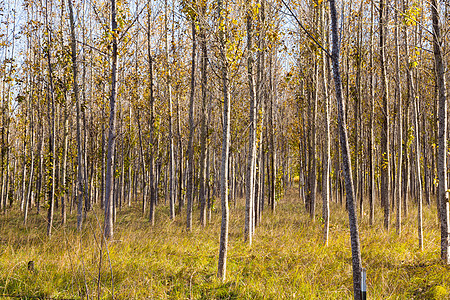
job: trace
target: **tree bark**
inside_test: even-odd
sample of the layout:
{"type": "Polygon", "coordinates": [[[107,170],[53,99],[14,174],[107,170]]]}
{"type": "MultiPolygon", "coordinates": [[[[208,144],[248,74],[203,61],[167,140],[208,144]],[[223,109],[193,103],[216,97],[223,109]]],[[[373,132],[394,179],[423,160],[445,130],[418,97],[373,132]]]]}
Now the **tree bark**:
{"type": "MultiPolygon", "coordinates": [[[[329,73],[327,69],[328,58],[325,53],[322,52],[322,72],[323,92],[325,108],[325,124],[326,128],[325,137],[325,154],[323,166],[323,193],[322,191],[323,202],[322,215],[324,222],[323,234],[324,244],[328,246],[329,230],[329,219],[330,213],[329,209],[330,195],[330,184],[331,162],[331,150],[330,119],[330,101],[328,91],[328,82],[327,77],[329,73]]],[[[325,17],[325,2],[321,5],[321,10],[320,12],[321,16],[322,32],[322,45],[326,46],[326,33],[325,28],[327,28],[327,21],[325,17]]]]}
{"type": "MultiPolygon", "coordinates": [[[[34,130],[32,104],[33,93],[31,92],[30,94],[28,106],[28,113],[30,120],[30,130],[29,128],[30,134],[30,145],[29,149],[30,153],[30,160],[31,162],[29,179],[28,188],[24,201],[25,201],[24,216],[24,226],[27,223],[29,206],[31,201],[31,195],[32,185],[34,162],[34,150],[33,152],[34,144],[34,130]]],[[[24,171],[26,168],[26,159],[24,159],[24,171]]],[[[26,151],[24,151],[24,157],[26,157],[26,151]]],[[[24,150],[26,150],[25,145],[24,143],[24,150]]],[[[24,178],[24,183],[25,181],[25,176],[24,178]]],[[[25,183],[24,186],[25,188],[25,183]]]]}
{"type": "Polygon", "coordinates": [[[72,67],[73,79],[74,83],[73,85],[73,89],[76,105],[76,132],[77,154],[77,162],[78,168],[77,181],[78,185],[77,192],[77,231],[81,232],[82,226],[82,209],[83,203],[82,199],[83,193],[83,167],[81,139],[81,123],[80,125],[81,114],[80,101],[78,85],[78,74],[76,37],[75,28],[75,22],[74,17],[72,0],[68,0],[69,14],[70,21],[71,43],[71,51],[72,67]]]}
{"type": "Polygon", "coordinates": [[[352,255],[353,283],[354,299],[360,300],[361,296],[360,288],[361,286],[361,256],[357,218],[355,213],[356,209],[354,199],[354,190],[352,178],[349,151],[347,132],[343,105],[341,80],[339,68],[339,43],[335,0],[330,0],[330,5],[332,36],[332,61],[334,77],[336,98],[338,111],[338,123],[342,156],[343,160],[343,166],[345,181],[350,230],[352,255]]]}
{"type": "Polygon", "coordinates": [[[151,8],[151,1],[148,1],[147,23],[147,40],[149,72],[149,99],[150,113],[149,136],[150,153],[149,166],[149,175],[150,197],[150,209],[149,220],[152,226],[154,226],[155,222],[156,201],[157,195],[156,193],[157,189],[155,186],[154,169],[154,162],[155,150],[156,148],[154,144],[154,134],[155,129],[154,122],[155,109],[154,105],[153,82],[153,58],[151,52],[151,39],[150,34],[151,24],[150,20],[151,8]]]}
{"type": "Polygon", "coordinates": [[[112,53],[111,60],[112,58],[111,71],[111,93],[109,101],[110,107],[108,137],[107,160],[105,191],[105,223],[104,234],[106,238],[111,239],[113,238],[113,217],[114,203],[113,190],[114,184],[113,180],[114,176],[115,151],[116,131],[116,116],[115,118],[116,110],[117,84],[116,80],[117,72],[117,59],[118,55],[116,9],[116,0],[111,0],[111,20],[112,42],[112,53]]]}
{"type": "Polygon", "coordinates": [[[45,17],[47,36],[47,55],[48,71],[49,81],[48,96],[49,132],[49,148],[51,175],[49,193],[49,205],[47,217],[47,235],[51,236],[53,225],[54,210],[55,198],[55,108],[54,89],[53,74],[53,70],[51,62],[51,57],[50,48],[52,41],[51,36],[51,32],[49,28],[48,17],[48,1],[46,1],[46,13],[45,17]]]}
{"type": "Polygon", "coordinates": [[[374,205],[375,201],[375,192],[376,188],[375,183],[375,171],[374,148],[375,144],[374,137],[375,98],[375,91],[374,82],[375,78],[374,73],[374,62],[373,57],[374,49],[374,12],[375,8],[374,6],[374,2],[371,2],[370,44],[370,96],[371,100],[370,107],[370,129],[369,152],[369,196],[370,214],[369,221],[370,225],[373,225],[375,216],[374,215],[375,209],[374,205]]]}
{"type": "Polygon", "coordinates": [[[228,68],[226,54],[225,23],[226,25],[226,14],[223,7],[223,0],[217,0],[218,10],[219,36],[219,42],[221,65],[222,92],[223,96],[223,128],[222,151],[220,190],[221,195],[222,217],[221,223],[220,242],[218,266],[218,278],[225,282],[226,276],[226,264],[227,260],[228,238],[229,216],[229,208],[228,199],[229,195],[228,186],[228,176],[230,132],[230,105],[228,81],[228,68]]]}
{"type": "Polygon", "coordinates": [[[67,202],[68,198],[67,179],[67,164],[68,148],[69,122],[67,108],[68,104],[66,102],[64,109],[64,139],[62,165],[61,183],[62,187],[61,204],[61,224],[64,225],[67,220],[67,202]]]}
{"type": "Polygon", "coordinates": [[[388,87],[385,53],[386,43],[386,29],[387,17],[386,0],[381,0],[380,3],[379,33],[380,45],[380,60],[382,76],[381,81],[382,96],[383,116],[383,128],[381,136],[381,149],[382,153],[381,172],[381,200],[384,210],[384,226],[386,230],[389,230],[391,197],[390,158],[390,150],[389,139],[390,135],[389,130],[389,117],[390,113],[389,110],[388,87]]]}
{"type": "Polygon", "coordinates": [[[254,215],[254,192],[255,187],[254,183],[255,173],[256,139],[256,96],[255,83],[253,71],[254,67],[253,50],[253,27],[252,2],[248,0],[247,3],[247,14],[246,18],[247,34],[247,74],[249,89],[250,104],[249,117],[249,143],[246,176],[246,195],[245,218],[245,240],[251,245],[252,243],[254,215]]]}
{"type": "MultiPolygon", "coordinates": [[[[418,198],[417,198],[418,234],[418,239],[419,249],[423,251],[423,233],[422,206],[423,200],[421,168],[420,167],[420,161],[421,153],[419,143],[419,132],[418,109],[418,104],[419,100],[416,94],[414,84],[412,77],[412,73],[410,60],[409,55],[408,34],[408,30],[406,27],[404,30],[404,37],[406,57],[405,67],[407,76],[408,92],[408,101],[413,101],[413,122],[415,137],[414,136],[415,160],[415,164],[417,179],[418,198]]],[[[403,0],[403,9],[405,12],[408,8],[408,0],[403,0]]],[[[428,168],[427,167],[425,156],[424,157],[424,169],[428,168]]],[[[406,189],[406,194],[408,191],[406,189]]]]}
{"type": "Polygon", "coordinates": [[[269,62],[269,88],[267,100],[269,101],[269,123],[268,121],[270,135],[269,142],[269,160],[268,167],[270,171],[268,173],[270,190],[269,188],[269,198],[271,211],[274,212],[275,210],[277,198],[276,187],[276,178],[277,174],[276,165],[276,157],[275,124],[274,102],[275,98],[274,82],[273,73],[274,66],[273,57],[273,49],[270,53],[269,62]]]}
{"type": "Polygon", "coordinates": [[[436,82],[438,89],[438,100],[439,104],[438,115],[439,120],[438,135],[438,164],[437,168],[439,184],[438,189],[438,201],[440,208],[441,245],[441,259],[446,264],[450,264],[449,237],[449,200],[447,184],[447,122],[448,118],[447,113],[447,96],[445,76],[445,64],[443,56],[443,42],[441,34],[439,15],[439,3],[435,0],[431,0],[431,7],[433,31],[433,48],[435,64],[435,70],[436,82]]]}
{"type": "Polygon", "coordinates": [[[168,2],[169,1],[165,0],[165,47],[166,69],[166,83],[168,96],[169,106],[169,187],[169,194],[168,192],[170,207],[170,216],[171,220],[175,220],[175,163],[174,150],[173,127],[173,112],[171,80],[171,74],[169,66],[169,54],[168,50],[169,46],[168,37],[168,2]]]}
{"type": "Polygon", "coordinates": [[[187,230],[190,231],[192,226],[193,194],[194,190],[194,137],[195,131],[194,118],[195,108],[194,104],[195,90],[195,67],[196,45],[196,26],[195,21],[193,18],[191,27],[192,29],[192,49],[191,72],[190,94],[189,115],[189,131],[188,152],[188,156],[187,189],[186,193],[187,203],[187,230]]]}
{"type": "Polygon", "coordinates": [[[398,156],[397,165],[397,171],[396,184],[397,188],[395,192],[396,204],[396,228],[397,234],[401,235],[402,225],[402,180],[403,144],[402,135],[403,131],[402,124],[403,119],[402,114],[402,89],[400,71],[400,61],[399,30],[400,24],[398,16],[400,8],[399,1],[400,0],[396,0],[395,19],[395,32],[394,34],[396,57],[395,63],[396,67],[396,74],[397,88],[396,92],[397,100],[397,120],[398,124],[397,133],[398,156]]]}
{"type": "MultiPolygon", "coordinates": [[[[208,136],[206,118],[207,120],[207,67],[208,65],[207,48],[206,31],[205,26],[201,21],[200,26],[200,36],[201,58],[200,57],[201,64],[200,68],[201,74],[201,89],[202,95],[201,118],[200,149],[200,159],[199,182],[200,219],[201,226],[205,226],[207,221],[206,202],[206,196],[208,184],[207,163],[207,140],[208,136]]],[[[206,17],[206,5],[202,5],[201,10],[202,19],[206,17]]]]}

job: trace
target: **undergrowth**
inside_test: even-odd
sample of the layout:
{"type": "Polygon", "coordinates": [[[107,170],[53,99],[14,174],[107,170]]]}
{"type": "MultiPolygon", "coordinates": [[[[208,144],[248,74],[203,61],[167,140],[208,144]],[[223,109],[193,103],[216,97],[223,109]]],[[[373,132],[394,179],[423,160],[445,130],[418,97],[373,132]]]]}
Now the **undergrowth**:
{"type": "MultiPolygon", "coordinates": [[[[45,213],[31,213],[25,227],[20,212],[10,211],[0,217],[0,294],[26,297],[79,299],[129,299],[352,299],[352,279],[350,241],[346,209],[335,203],[331,204],[330,238],[328,246],[324,246],[322,238],[322,220],[319,213],[313,222],[291,189],[272,213],[268,208],[264,211],[262,221],[256,229],[252,247],[243,241],[244,215],[243,200],[238,201],[237,207],[231,209],[229,245],[227,267],[227,280],[223,283],[216,278],[220,223],[220,210],[213,211],[212,223],[204,228],[196,221],[191,232],[186,232],[184,212],[173,222],[169,220],[167,207],[158,206],[156,226],[152,227],[139,209],[138,202],[131,208],[124,208],[117,213],[114,240],[104,242],[101,237],[102,212],[98,210],[88,212],[81,234],[76,232],[76,216],[70,215],[65,226],[59,226],[57,213],[54,233],[49,239],[46,235],[45,213]],[[34,269],[29,268],[28,261],[34,261],[34,269]]],[[[424,251],[418,251],[416,208],[411,204],[400,236],[395,233],[395,225],[388,233],[383,229],[381,212],[377,211],[375,225],[369,226],[368,214],[359,220],[362,259],[363,265],[367,270],[368,299],[444,299],[449,297],[450,285],[450,268],[440,263],[440,235],[435,208],[424,207],[424,251]]]]}

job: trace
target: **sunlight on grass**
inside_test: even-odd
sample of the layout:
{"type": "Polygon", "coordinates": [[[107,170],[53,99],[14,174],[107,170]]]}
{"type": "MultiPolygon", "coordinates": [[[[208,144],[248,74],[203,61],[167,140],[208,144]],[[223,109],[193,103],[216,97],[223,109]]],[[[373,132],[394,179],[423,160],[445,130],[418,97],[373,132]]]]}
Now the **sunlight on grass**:
{"type": "MultiPolygon", "coordinates": [[[[213,223],[202,229],[197,220],[191,233],[185,230],[184,213],[173,222],[168,219],[165,208],[158,207],[157,224],[153,229],[139,210],[134,208],[125,208],[118,212],[115,238],[106,244],[102,242],[100,227],[95,215],[101,220],[101,211],[90,212],[81,235],[75,231],[75,216],[70,216],[65,228],[57,224],[52,238],[45,237],[45,218],[32,213],[27,227],[23,226],[19,213],[13,212],[0,216],[0,294],[62,298],[84,299],[88,295],[92,298],[110,299],[113,292],[115,299],[346,299],[352,298],[352,277],[350,243],[346,210],[337,204],[332,203],[329,247],[323,247],[320,216],[312,223],[292,189],[277,207],[276,215],[266,210],[261,224],[256,230],[253,246],[249,247],[243,240],[244,218],[243,199],[231,213],[230,235],[226,282],[220,282],[216,276],[220,218],[220,211],[213,212],[213,223]],[[35,271],[29,271],[27,265],[30,260],[35,262],[35,271]]],[[[368,271],[367,279],[369,299],[443,299],[449,296],[450,282],[450,269],[439,262],[439,230],[434,209],[425,206],[424,225],[424,252],[418,251],[414,206],[410,205],[410,211],[404,222],[402,235],[398,236],[394,229],[388,233],[382,228],[382,215],[377,215],[376,226],[368,226],[368,215],[359,221],[363,265],[368,271]]]]}

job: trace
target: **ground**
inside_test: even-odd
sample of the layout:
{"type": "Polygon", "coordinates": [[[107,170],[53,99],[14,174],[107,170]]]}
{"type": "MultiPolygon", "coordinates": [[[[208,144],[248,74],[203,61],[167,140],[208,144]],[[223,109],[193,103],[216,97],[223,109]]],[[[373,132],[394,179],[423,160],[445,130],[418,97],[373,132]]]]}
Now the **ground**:
{"type": "MultiPolygon", "coordinates": [[[[118,210],[114,240],[103,243],[101,237],[102,214],[100,210],[89,212],[81,235],[76,232],[76,216],[70,215],[65,226],[58,225],[60,215],[56,214],[54,233],[50,239],[46,235],[45,211],[38,215],[33,210],[27,225],[23,225],[22,214],[14,211],[0,215],[0,296],[9,299],[6,295],[27,297],[83,299],[89,298],[116,299],[352,299],[352,282],[350,240],[347,215],[344,207],[336,203],[331,204],[330,238],[328,246],[323,246],[321,208],[319,204],[315,221],[311,221],[292,188],[279,202],[274,213],[265,208],[262,223],[257,227],[251,248],[244,241],[244,199],[238,199],[236,208],[231,207],[229,246],[227,266],[227,280],[222,282],[216,278],[219,242],[220,206],[217,199],[210,226],[202,228],[196,219],[192,232],[185,232],[185,212],[173,222],[169,221],[167,208],[158,205],[156,226],[152,227],[142,215],[139,203],[133,203],[134,207],[118,210]],[[34,268],[29,268],[29,261],[34,262],[34,268]]],[[[383,229],[381,211],[378,207],[375,226],[369,226],[368,214],[359,221],[363,267],[367,269],[368,299],[449,299],[450,283],[450,268],[440,263],[440,235],[435,207],[424,207],[424,251],[418,251],[416,207],[411,204],[400,236],[396,234],[394,225],[389,233],[383,229]]],[[[195,210],[196,217],[200,214],[195,210]]]]}

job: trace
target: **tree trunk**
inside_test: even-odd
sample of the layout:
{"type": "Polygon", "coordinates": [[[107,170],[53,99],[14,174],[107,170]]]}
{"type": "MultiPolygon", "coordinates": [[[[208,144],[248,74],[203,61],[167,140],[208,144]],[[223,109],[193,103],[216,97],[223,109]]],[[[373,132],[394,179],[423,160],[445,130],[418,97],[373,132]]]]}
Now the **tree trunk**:
{"type": "Polygon", "coordinates": [[[223,101],[223,128],[222,151],[221,174],[220,186],[222,213],[218,267],[218,278],[225,282],[226,276],[226,267],[228,243],[229,211],[228,196],[229,196],[228,185],[228,174],[230,138],[230,99],[228,83],[229,83],[228,74],[228,67],[226,55],[226,45],[225,32],[226,14],[223,7],[223,0],[218,0],[218,6],[219,38],[220,43],[219,47],[220,51],[222,87],[223,101]]]}
{"type": "Polygon", "coordinates": [[[342,156],[343,160],[343,168],[344,172],[349,220],[351,239],[352,259],[354,299],[361,299],[361,257],[359,237],[355,203],[354,200],[354,189],[352,179],[347,132],[344,113],[341,85],[341,80],[339,68],[339,43],[335,0],[330,0],[330,8],[332,28],[332,41],[333,45],[332,50],[332,59],[336,96],[338,112],[338,123],[342,156]]]}
{"type": "MultiPolygon", "coordinates": [[[[327,69],[328,58],[322,51],[322,72],[323,92],[325,107],[325,124],[326,128],[325,137],[325,154],[323,166],[323,189],[322,195],[323,199],[323,205],[322,214],[324,222],[323,235],[325,245],[328,245],[329,229],[329,219],[330,185],[331,163],[331,150],[330,121],[330,101],[328,93],[328,88],[327,77],[329,73],[327,69]]],[[[323,3],[320,12],[321,16],[322,34],[322,45],[326,46],[326,33],[325,28],[327,28],[327,21],[325,17],[325,3],[323,3]]]]}
{"type": "Polygon", "coordinates": [[[175,163],[174,150],[173,127],[173,121],[172,114],[173,116],[172,99],[171,78],[171,74],[169,66],[169,55],[168,51],[169,46],[168,37],[168,2],[169,1],[165,0],[165,44],[166,72],[167,74],[166,79],[166,83],[168,96],[169,106],[169,187],[169,194],[168,192],[170,207],[170,216],[171,220],[175,220],[175,188],[174,190],[175,182],[175,163]]]}
{"type": "Polygon", "coordinates": [[[147,33],[148,60],[149,68],[149,99],[150,113],[149,136],[150,155],[149,164],[149,175],[150,197],[150,211],[149,220],[152,226],[154,226],[155,222],[156,201],[157,195],[156,193],[157,189],[155,186],[154,169],[154,159],[156,146],[155,148],[154,143],[154,130],[155,132],[154,119],[155,109],[154,105],[153,82],[153,58],[151,52],[151,43],[150,30],[151,26],[150,17],[151,11],[150,2],[149,0],[148,4],[147,20],[148,24],[147,33]]]}
{"type": "Polygon", "coordinates": [[[437,168],[439,184],[438,189],[438,201],[440,208],[441,245],[441,259],[446,264],[450,264],[449,239],[449,200],[447,184],[447,135],[447,122],[448,118],[447,113],[447,96],[445,76],[445,64],[443,54],[443,41],[441,36],[439,14],[439,3],[435,0],[431,0],[431,8],[433,27],[433,47],[434,53],[436,82],[438,89],[439,108],[438,113],[439,122],[438,137],[438,164],[437,168]]]}
{"type": "MultiPolygon", "coordinates": [[[[420,164],[420,159],[421,155],[419,143],[419,136],[418,105],[419,100],[416,96],[414,84],[411,73],[412,73],[409,55],[408,34],[408,30],[409,29],[405,28],[404,35],[405,48],[406,56],[406,61],[405,68],[407,72],[408,96],[408,101],[413,101],[413,122],[415,137],[414,136],[415,159],[415,163],[417,179],[418,199],[417,197],[418,212],[417,210],[418,216],[418,239],[419,249],[423,251],[423,238],[422,205],[423,201],[422,196],[422,180],[420,164]]],[[[408,6],[408,0],[403,0],[403,10],[407,12],[408,6]]],[[[427,168],[425,155],[424,158],[424,170],[427,168]]]]}
{"type": "MultiPolygon", "coordinates": [[[[29,206],[31,202],[31,192],[33,183],[34,161],[34,128],[33,119],[34,121],[32,106],[32,99],[33,95],[31,91],[31,94],[29,98],[28,109],[28,113],[30,120],[30,145],[29,149],[30,153],[30,160],[31,162],[29,179],[28,188],[25,198],[24,219],[24,226],[27,223],[29,206]]],[[[24,164],[24,169],[26,169],[26,164],[24,164]]],[[[26,157],[26,153],[24,153],[25,158],[26,157]]],[[[25,176],[24,178],[24,183],[25,181],[25,176]]]]}
{"type": "Polygon", "coordinates": [[[67,108],[67,102],[64,108],[64,135],[63,156],[61,180],[62,189],[61,204],[61,224],[64,225],[67,220],[67,208],[66,210],[68,196],[67,187],[67,166],[68,144],[68,138],[69,122],[67,108]]]}
{"type": "Polygon", "coordinates": [[[399,1],[400,0],[396,0],[395,19],[395,32],[394,34],[396,57],[395,63],[396,67],[396,74],[397,88],[396,92],[397,100],[397,120],[398,124],[397,137],[398,152],[397,169],[396,185],[397,187],[395,192],[396,204],[396,209],[397,213],[396,218],[396,228],[397,234],[401,234],[402,226],[401,227],[402,219],[402,178],[403,146],[402,135],[403,131],[402,124],[403,119],[402,114],[402,89],[400,71],[400,61],[399,30],[400,24],[398,16],[400,8],[399,1]]]}
{"type": "Polygon", "coordinates": [[[77,194],[77,231],[81,232],[82,226],[82,208],[83,204],[82,200],[83,192],[83,166],[81,140],[81,127],[80,123],[81,115],[80,100],[78,86],[78,79],[77,74],[78,74],[76,37],[75,30],[75,24],[72,1],[68,0],[69,14],[70,19],[71,41],[71,48],[72,68],[74,84],[73,85],[73,89],[76,105],[76,131],[77,153],[77,162],[78,168],[77,181],[78,185],[77,194]]]}
{"type": "Polygon", "coordinates": [[[139,136],[139,150],[141,160],[142,182],[142,214],[145,215],[147,203],[147,192],[146,194],[147,189],[146,170],[146,163],[144,150],[143,148],[142,133],[139,108],[137,111],[138,138],[139,136]]]}
{"type": "MultiPolygon", "coordinates": [[[[199,182],[200,219],[201,225],[205,227],[207,220],[207,213],[206,196],[208,184],[207,161],[207,137],[208,139],[207,117],[207,64],[208,66],[207,49],[206,30],[204,27],[205,25],[201,23],[200,29],[201,65],[201,88],[202,96],[201,119],[200,148],[200,159],[199,182]]],[[[206,6],[202,4],[201,11],[202,17],[206,17],[206,6]]]]}
{"type": "Polygon", "coordinates": [[[46,0],[46,13],[45,17],[47,36],[48,40],[47,51],[47,58],[49,78],[49,83],[48,94],[49,92],[48,101],[49,135],[49,150],[51,174],[49,193],[49,204],[47,218],[47,235],[51,236],[53,225],[54,208],[55,200],[55,104],[54,93],[53,72],[51,60],[50,46],[52,42],[51,36],[51,32],[49,28],[48,17],[48,3],[46,0]]]}
{"type": "Polygon", "coordinates": [[[115,121],[116,108],[117,84],[116,80],[117,72],[117,55],[118,57],[116,10],[116,0],[111,0],[111,20],[112,42],[112,49],[111,80],[111,93],[109,101],[110,105],[109,125],[108,134],[107,165],[106,173],[105,194],[105,224],[104,233],[106,238],[111,239],[113,238],[113,214],[114,204],[113,202],[114,198],[113,187],[115,155],[116,128],[115,127],[116,119],[115,121]]]}
{"type": "Polygon", "coordinates": [[[189,116],[189,131],[188,152],[187,193],[186,191],[187,205],[187,230],[190,231],[192,226],[192,218],[194,183],[194,144],[194,136],[195,132],[194,117],[195,109],[194,104],[195,90],[195,67],[196,45],[196,27],[195,20],[191,20],[192,24],[192,50],[191,73],[190,93],[189,116]]]}
{"type": "Polygon", "coordinates": [[[275,121],[276,117],[274,113],[275,92],[274,85],[274,77],[273,72],[274,66],[273,49],[270,54],[269,63],[269,94],[267,98],[269,102],[269,121],[270,141],[269,152],[270,161],[268,165],[270,168],[269,184],[270,186],[270,194],[269,198],[271,210],[273,213],[275,210],[277,197],[276,190],[276,178],[277,174],[276,165],[276,157],[275,126],[275,121]]]}
{"type": "Polygon", "coordinates": [[[253,205],[254,203],[254,190],[255,166],[256,144],[256,98],[255,83],[253,71],[254,66],[253,51],[253,29],[252,2],[247,0],[247,14],[246,18],[247,34],[247,73],[249,88],[250,103],[249,118],[249,143],[247,164],[246,177],[246,195],[245,218],[245,239],[251,246],[252,242],[254,215],[253,217],[254,209],[253,205]]]}
{"type": "Polygon", "coordinates": [[[382,76],[381,81],[383,113],[383,128],[381,136],[381,149],[382,153],[381,172],[381,200],[384,210],[384,228],[389,231],[390,215],[391,184],[390,186],[391,176],[390,170],[391,166],[390,164],[389,125],[389,116],[390,114],[389,109],[388,86],[385,55],[386,41],[386,34],[387,12],[385,0],[380,0],[380,14],[379,23],[380,31],[379,35],[380,43],[380,60],[382,76]]]}
{"type": "Polygon", "coordinates": [[[374,225],[375,199],[375,171],[374,148],[375,145],[374,136],[375,98],[374,67],[373,55],[374,51],[374,12],[375,8],[373,2],[371,2],[370,44],[370,60],[369,64],[370,68],[370,97],[371,101],[370,106],[370,129],[369,152],[369,194],[370,216],[369,221],[370,225],[374,225]]]}

